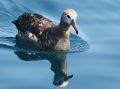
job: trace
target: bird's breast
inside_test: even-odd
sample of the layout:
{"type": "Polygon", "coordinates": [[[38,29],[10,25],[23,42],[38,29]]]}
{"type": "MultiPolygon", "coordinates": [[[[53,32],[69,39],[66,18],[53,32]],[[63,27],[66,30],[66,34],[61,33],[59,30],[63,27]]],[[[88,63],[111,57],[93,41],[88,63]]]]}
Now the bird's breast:
{"type": "Polygon", "coordinates": [[[59,39],[55,47],[55,50],[68,50],[69,46],[70,48],[70,43],[69,39],[65,39],[61,38],[62,39],[59,39]]]}

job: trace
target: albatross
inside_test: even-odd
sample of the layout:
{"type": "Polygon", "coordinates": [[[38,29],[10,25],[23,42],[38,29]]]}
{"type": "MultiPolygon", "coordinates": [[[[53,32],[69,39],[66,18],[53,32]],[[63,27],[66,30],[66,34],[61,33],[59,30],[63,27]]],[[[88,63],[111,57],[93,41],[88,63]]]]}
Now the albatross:
{"type": "Polygon", "coordinates": [[[73,9],[65,9],[62,14],[61,17],[60,22],[61,23],[57,24],[53,21],[47,18],[42,15],[35,13],[27,13],[29,12],[24,13],[17,18],[16,20],[12,21],[12,22],[16,27],[18,29],[18,33],[16,35],[16,40],[19,41],[26,42],[34,47],[38,49],[47,50],[68,50],[70,46],[70,27],[72,26],[77,34],[78,34],[77,21],[76,23],[77,17],[77,12],[73,9]]]}

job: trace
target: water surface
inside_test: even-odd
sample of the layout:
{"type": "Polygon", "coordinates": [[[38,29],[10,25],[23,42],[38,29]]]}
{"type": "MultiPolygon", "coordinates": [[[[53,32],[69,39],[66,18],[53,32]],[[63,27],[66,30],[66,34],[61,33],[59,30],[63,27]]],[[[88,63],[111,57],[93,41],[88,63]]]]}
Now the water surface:
{"type": "MultiPolygon", "coordinates": [[[[78,1],[72,0],[59,0],[61,1],[53,0],[0,0],[0,89],[56,89],[56,86],[53,86],[54,72],[50,70],[51,65],[50,61],[46,59],[56,58],[51,56],[48,52],[47,54],[41,53],[37,54],[33,53],[25,53],[29,50],[20,49],[15,46],[15,36],[17,32],[16,27],[10,22],[15,19],[20,15],[25,12],[34,12],[39,13],[59,23],[59,21],[62,11],[67,8],[73,8],[78,12],[79,16],[78,18],[79,36],[71,35],[71,44],[70,53],[65,54],[59,57],[56,53],[54,56],[65,59],[67,64],[67,69],[68,75],[73,74],[73,78],[70,81],[69,85],[64,89],[71,89],[75,88],[80,89],[120,89],[120,65],[119,67],[120,61],[120,25],[119,27],[120,19],[120,0],[76,0],[78,1]],[[90,47],[88,50],[88,43],[90,47]]],[[[72,30],[72,34],[76,33],[72,30]]]]}

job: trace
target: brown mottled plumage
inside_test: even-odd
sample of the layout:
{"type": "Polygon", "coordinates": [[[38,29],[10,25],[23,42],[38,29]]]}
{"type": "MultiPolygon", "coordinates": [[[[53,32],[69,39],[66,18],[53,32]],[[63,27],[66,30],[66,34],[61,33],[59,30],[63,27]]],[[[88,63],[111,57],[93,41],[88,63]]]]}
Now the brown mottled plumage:
{"type": "Polygon", "coordinates": [[[13,21],[13,22],[17,28],[18,30],[18,35],[17,33],[16,37],[18,41],[20,40],[24,42],[24,41],[32,45],[36,48],[37,48],[45,50],[67,50],[69,48],[70,44],[69,38],[70,32],[70,26],[71,24],[74,28],[77,34],[78,34],[76,22],[77,17],[77,13],[74,10],[70,9],[66,9],[63,13],[61,17],[61,20],[59,25],[57,25],[52,21],[48,19],[41,15],[34,13],[24,13],[23,15],[19,16],[17,20],[13,21]]]}
{"type": "Polygon", "coordinates": [[[55,23],[54,23],[48,19],[44,17],[41,15],[34,13],[24,13],[23,15],[19,16],[17,20],[16,20],[12,22],[16,25],[17,29],[24,33],[24,32],[28,31],[32,33],[37,34],[35,35],[39,37],[39,35],[46,29],[51,27],[55,27],[56,26],[55,23]]]}

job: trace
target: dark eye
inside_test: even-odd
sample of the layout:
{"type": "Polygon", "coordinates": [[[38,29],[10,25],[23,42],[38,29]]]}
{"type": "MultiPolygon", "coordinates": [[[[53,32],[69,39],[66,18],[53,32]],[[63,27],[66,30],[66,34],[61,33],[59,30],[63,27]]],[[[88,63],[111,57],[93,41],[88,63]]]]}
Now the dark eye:
{"type": "Polygon", "coordinates": [[[68,15],[67,16],[68,18],[72,18],[68,15]]]}

